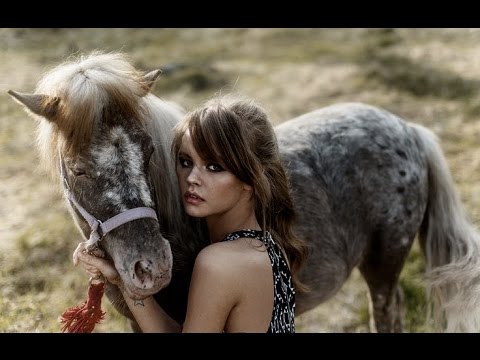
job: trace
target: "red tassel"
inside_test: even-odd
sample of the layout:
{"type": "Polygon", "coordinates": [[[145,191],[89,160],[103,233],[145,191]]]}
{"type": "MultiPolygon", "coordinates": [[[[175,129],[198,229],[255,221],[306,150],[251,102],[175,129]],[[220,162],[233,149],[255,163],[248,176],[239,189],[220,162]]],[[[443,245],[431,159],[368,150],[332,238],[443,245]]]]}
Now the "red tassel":
{"type": "Polygon", "coordinates": [[[82,304],[68,309],[62,314],[60,322],[65,325],[62,326],[62,332],[75,333],[91,333],[96,325],[105,319],[106,314],[101,308],[101,302],[104,291],[105,284],[103,281],[95,284],[90,281],[88,292],[88,299],[82,303],[82,304]]]}

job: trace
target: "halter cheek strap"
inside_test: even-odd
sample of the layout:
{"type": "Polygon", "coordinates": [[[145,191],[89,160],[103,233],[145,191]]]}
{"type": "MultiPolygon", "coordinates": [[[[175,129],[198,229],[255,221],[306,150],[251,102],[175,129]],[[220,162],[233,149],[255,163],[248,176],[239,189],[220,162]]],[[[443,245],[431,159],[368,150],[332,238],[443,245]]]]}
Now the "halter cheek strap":
{"type": "Polygon", "coordinates": [[[124,211],[103,222],[99,220],[92,215],[77,202],[71,191],[66,174],[66,168],[62,157],[60,155],[60,167],[61,175],[63,179],[65,195],[70,202],[79,212],[90,227],[91,231],[86,247],[88,252],[92,252],[99,248],[98,243],[105,235],[114,229],[128,222],[142,218],[151,218],[159,221],[155,210],[149,207],[138,207],[124,211]]]}

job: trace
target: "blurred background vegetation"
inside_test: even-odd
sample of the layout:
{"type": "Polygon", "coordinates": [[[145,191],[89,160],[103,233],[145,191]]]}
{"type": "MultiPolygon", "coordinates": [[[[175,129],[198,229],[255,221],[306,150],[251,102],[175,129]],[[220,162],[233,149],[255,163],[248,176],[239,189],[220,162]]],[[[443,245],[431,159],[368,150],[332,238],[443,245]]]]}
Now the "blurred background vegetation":
{"type": "MultiPolygon", "coordinates": [[[[202,102],[217,92],[235,90],[256,98],[265,106],[275,124],[320,107],[343,101],[359,101],[382,107],[408,120],[427,126],[439,136],[465,207],[474,224],[480,225],[480,104],[479,100],[480,64],[480,29],[474,29],[238,29],[120,29],[108,28],[96,29],[2,28],[0,32],[0,238],[0,332],[60,332],[58,317],[66,308],[85,300],[88,279],[85,273],[72,265],[71,255],[80,237],[69,215],[61,193],[39,165],[35,144],[35,124],[7,94],[8,89],[32,93],[42,73],[73,55],[88,53],[93,50],[126,52],[137,68],[144,70],[162,69],[163,73],[153,91],[158,97],[174,101],[188,109],[202,102]]],[[[333,299],[297,319],[297,332],[368,332],[367,289],[358,272],[354,271],[347,283],[333,299]]],[[[400,278],[406,295],[406,332],[429,332],[425,323],[426,307],[422,276],[425,267],[416,243],[400,278]]],[[[130,332],[127,321],[117,314],[105,298],[103,305],[108,317],[95,332],[130,332]]]]}

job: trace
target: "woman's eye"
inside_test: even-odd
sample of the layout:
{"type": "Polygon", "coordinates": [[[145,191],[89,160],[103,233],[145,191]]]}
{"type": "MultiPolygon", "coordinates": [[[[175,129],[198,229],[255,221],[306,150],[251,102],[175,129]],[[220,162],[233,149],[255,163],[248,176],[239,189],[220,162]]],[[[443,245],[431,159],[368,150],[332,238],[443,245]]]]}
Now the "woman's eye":
{"type": "Polygon", "coordinates": [[[218,164],[214,163],[210,164],[206,167],[211,171],[216,172],[218,172],[224,171],[224,168],[218,164]]]}
{"type": "Polygon", "coordinates": [[[184,168],[191,167],[191,161],[184,158],[179,158],[179,162],[180,166],[184,168]]]}

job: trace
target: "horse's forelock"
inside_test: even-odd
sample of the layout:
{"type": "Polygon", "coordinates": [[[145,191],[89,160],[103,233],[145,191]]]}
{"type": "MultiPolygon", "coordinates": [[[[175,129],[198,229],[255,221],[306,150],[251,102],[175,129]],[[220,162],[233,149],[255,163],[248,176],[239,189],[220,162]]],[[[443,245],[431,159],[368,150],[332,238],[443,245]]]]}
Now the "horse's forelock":
{"type": "MultiPolygon", "coordinates": [[[[146,88],[142,78],[143,74],[134,68],[122,53],[111,53],[107,54],[95,52],[87,56],[82,56],[57,66],[44,75],[37,86],[36,93],[60,97],[61,101],[59,110],[54,121],[56,125],[52,125],[44,120],[40,122],[39,140],[40,150],[46,152],[43,156],[46,159],[55,159],[59,150],[62,154],[75,156],[80,152],[82,147],[90,143],[95,123],[102,121],[113,124],[113,119],[104,119],[104,109],[112,108],[130,118],[143,122],[145,117],[145,112],[142,108],[140,99],[146,92],[146,88]],[[60,137],[60,131],[64,135],[60,137]]],[[[56,169],[55,163],[47,160],[46,164],[56,169]]]]}

